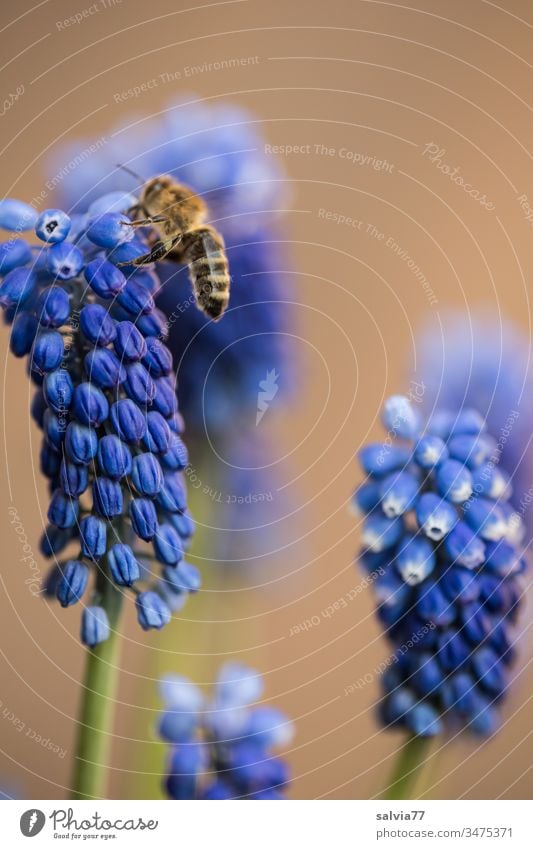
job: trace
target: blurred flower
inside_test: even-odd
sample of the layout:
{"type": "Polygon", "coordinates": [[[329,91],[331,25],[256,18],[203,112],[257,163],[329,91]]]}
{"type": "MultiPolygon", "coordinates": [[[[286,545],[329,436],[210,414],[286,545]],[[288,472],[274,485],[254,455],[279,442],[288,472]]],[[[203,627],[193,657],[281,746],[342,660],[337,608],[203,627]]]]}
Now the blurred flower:
{"type": "Polygon", "coordinates": [[[12,325],[10,344],[15,357],[27,357],[29,377],[36,385],[31,414],[43,433],[40,468],[50,483],[49,523],[40,542],[42,554],[56,561],[46,588],[65,608],[83,599],[93,576],[96,582],[82,617],[81,638],[91,647],[109,637],[109,621],[100,600],[107,580],[135,594],[139,621],[143,628],[161,628],[182,605],[185,597],[200,586],[196,570],[182,560],[193,528],[186,515],[186,496],[182,473],[187,463],[187,453],[181,438],[183,424],[175,394],[171,355],[162,340],[166,333],[166,319],[154,306],[153,294],[160,283],[154,272],[133,270],[127,277],[116,264],[115,249],[132,239],[133,229],[125,223],[132,196],[123,194],[121,206],[114,197],[115,213],[98,213],[111,203],[103,197],[82,216],[70,216],[58,209],[45,210],[35,221],[21,202],[9,202],[0,217],[5,227],[19,233],[32,226],[44,244],[18,252],[0,285],[0,300],[6,322],[12,325]],[[153,558],[165,568],[156,581],[143,564],[148,542],[153,542],[153,558]],[[75,557],[59,561],[56,557],[73,544],[79,548],[75,557]]]}
{"type": "Polygon", "coordinates": [[[468,316],[452,311],[441,316],[442,330],[440,335],[428,326],[419,336],[417,343],[417,380],[424,385],[424,407],[428,412],[433,408],[459,410],[466,405],[477,409],[486,420],[489,429],[498,442],[499,466],[511,476],[513,487],[510,501],[521,512],[530,536],[533,534],[533,511],[527,509],[533,498],[533,454],[530,450],[533,414],[533,374],[531,354],[531,341],[523,330],[513,322],[478,309],[468,316]]]}
{"type": "Polygon", "coordinates": [[[127,122],[115,128],[93,155],[85,154],[91,147],[87,140],[55,148],[47,170],[62,206],[82,213],[104,192],[138,190],[134,177],[117,167],[118,162],[130,167],[144,179],[166,172],[201,195],[208,205],[210,220],[225,237],[232,281],[229,309],[221,322],[213,323],[194,307],[186,271],[164,261],[158,268],[162,283],[157,302],[168,318],[169,342],[178,376],[178,392],[181,408],[190,427],[203,439],[232,429],[236,416],[255,412],[260,383],[272,369],[280,375],[279,385],[282,393],[294,384],[292,358],[288,351],[292,289],[283,239],[273,224],[277,212],[287,205],[286,181],[276,159],[266,154],[259,124],[253,115],[234,105],[206,103],[192,99],[177,101],[159,115],[127,122]]]}
{"type": "Polygon", "coordinates": [[[170,753],[166,787],[169,797],[175,799],[283,799],[283,791],[289,780],[288,765],[281,759],[271,754],[272,749],[288,745],[293,737],[293,725],[282,712],[272,707],[252,705],[261,697],[263,686],[261,678],[254,670],[237,663],[228,663],[222,666],[212,699],[206,699],[198,687],[188,680],[178,676],[169,676],[161,681],[161,694],[166,706],[159,723],[159,735],[172,745],[170,753]]]}
{"type": "Polygon", "coordinates": [[[385,693],[381,707],[382,721],[388,725],[405,727],[415,735],[428,736],[440,733],[446,725],[453,729],[467,726],[479,734],[491,734],[498,725],[498,707],[507,689],[508,669],[514,657],[512,631],[522,591],[520,577],[525,567],[521,544],[523,531],[521,519],[508,502],[512,490],[509,477],[498,465],[497,441],[488,433],[482,415],[468,407],[436,411],[426,424],[407,398],[396,395],[385,404],[382,421],[389,434],[383,443],[366,446],[358,454],[367,478],[354,495],[354,504],[364,515],[360,564],[371,574],[378,616],[394,649],[382,680],[385,693]]]}

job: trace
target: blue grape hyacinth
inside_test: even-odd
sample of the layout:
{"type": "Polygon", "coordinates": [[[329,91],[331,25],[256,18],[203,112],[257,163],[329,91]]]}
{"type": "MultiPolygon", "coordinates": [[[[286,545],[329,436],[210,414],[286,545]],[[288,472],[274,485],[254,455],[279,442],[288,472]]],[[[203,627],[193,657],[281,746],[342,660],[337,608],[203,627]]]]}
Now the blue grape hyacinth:
{"type": "MultiPolygon", "coordinates": [[[[247,110],[230,103],[206,103],[192,95],[141,121],[130,119],[115,127],[95,156],[82,155],[91,147],[89,139],[55,147],[47,168],[50,187],[61,206],[84,214],[90,206],[106,212],[99,199],[103,191],[119,198],[141,187],[134,177],[116,165],[122,162],[145,180],[157,174],[167,174],[191,187],[207,203],[210,221],[225,238],[232,283],[230,303],[222,322],[211,322],[193,305],[186,270],[164,261],[158,271],[162,282],[156,301],[168,318],[170,347],[177,372],[180,407],[195,436],[205,441],[205,430],[213,437],[233,429],[235,415],[248,415],[253,428],[259,384],[272,369],[280,376],[280,398],[293,384],[293,359],[289,346],[294,320],[290,310],[294,295],[284,236],[275,224],[280,209],[287,205],[287,180],[276,158],[267,153],[259,119],[247,110]],[[71,160],[78,163],[74,174],[66,166],[71,160]]],[[[130,243],[115,250],[126,259],[135,246],[130,243]]]]}
{"type": "Polygon", "coordinates": [[[289,781],[289,770],[285,761],[272,753],[273,749],[285,747],[293,738],[293,725],[282,712],[270,706],[254,704],[262,695],[263,685],[260,675],[252,669],[237,663],[229,662],[221,667],[212,697],[205,698],[201,690],[189,680],[178,676],[168,676],[161,681],[160,688],[165,707],[159,722],[159,736],[171,745],[165,786],[168,796],[173,799],[207,799],[211,800],[234,799],[276,800],[284,798],[283,793],[289,781]]]}
{"type": "Polygon", "coordinates": [[[498,465],[497,441],[487,432],[484,418],[471,408],[437,412],[425,423],[415,405],[405,396],[394,396],[385,403],[382,418],[388,437],[381,443],[364,446],[359,452],[359,460],[367,478],[354,494],[354,506],[364,517],[359,564],[371,574],[378,615],[393,649],[382,678],[384,693],[380,708],[382,722],[388,726],[405,728],[415,735],[429,736],[466,727],[485,736],[497,729],[499,708],[506,692],[510,666],[514,658],[513,629],[522,593],[521,576],[525,567],[522,520],[509,503],[512,490],[509,477],[498,465]]]}
{"type": "Polygon", "coordinates": [[[177,403],[171,354],[165,344],[167,322],[153,301],[160,282],[153,270],[119,269],[116,254],[135,241],[137,251],[147,249],[128,222],[127,211],[136,199],[125,193],[121,199],[101,197],[82,217],[51,208],[37,215],[31,207],[18,201],[0,201],[0,224],[18,235],[0,246],[3,259],[0,304],[11,330],[10,347],[16,357],[26,357],[29,376],[36,386],[30,413],[44,434],[39,462],[50,487],[49,519],[40,543],[41,553],[55,562],[46,585],[46,594],[55,596],[64,608],[83,601],[81,636],[84,643],[93,647],[109,637],[109,622],[102,600],[107,582],[134,595],[139,622],[143,629],[162,628],[200,583],[196,568],[183,559],[194,527],[188,512],[183,472],[189,460],[182,436],[183,422],[177,403]],[[31,245],[19,234],[33,228],[41,244],[31,245]]]}

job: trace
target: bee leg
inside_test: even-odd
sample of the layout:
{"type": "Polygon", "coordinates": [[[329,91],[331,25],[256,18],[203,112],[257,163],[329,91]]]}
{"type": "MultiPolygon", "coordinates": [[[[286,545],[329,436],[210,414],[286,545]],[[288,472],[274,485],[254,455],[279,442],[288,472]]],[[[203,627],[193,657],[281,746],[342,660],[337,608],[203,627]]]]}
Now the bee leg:
{"type": "Polygon", "coordinates": [[[168,221],[170,217],[162,215],[157,216],[144,218],[126,222],[126,221],[122,222],[126,225],[133,226],[133,227],[140,226],[149,226],[155,223],[162,223],[168,221]]]}
{"type": "Polygon", "coordinates": [[[178,235],[166,240],[157,240],[152,247],[151,251],[130,261],[118,263],[117,267],[129,265],[141,266],[149,264],[165,258],[181,239],[181,235],[178,235]]]}

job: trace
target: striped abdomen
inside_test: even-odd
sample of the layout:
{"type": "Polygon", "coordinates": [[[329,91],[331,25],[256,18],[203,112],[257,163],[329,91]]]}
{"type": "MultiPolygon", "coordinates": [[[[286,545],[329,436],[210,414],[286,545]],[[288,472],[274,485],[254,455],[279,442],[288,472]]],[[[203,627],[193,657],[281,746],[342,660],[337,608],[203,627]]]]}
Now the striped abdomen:
{"type": "Polygon", "coordinates": [[[188,263],[191,280],[198,305],[207,315],[216,320],[221,317],[229,301],[230,279],[224,241],[218,232],[209,226],[204,226],[188,232],[184,235],[181,243],[184,259],[188,263]]]}

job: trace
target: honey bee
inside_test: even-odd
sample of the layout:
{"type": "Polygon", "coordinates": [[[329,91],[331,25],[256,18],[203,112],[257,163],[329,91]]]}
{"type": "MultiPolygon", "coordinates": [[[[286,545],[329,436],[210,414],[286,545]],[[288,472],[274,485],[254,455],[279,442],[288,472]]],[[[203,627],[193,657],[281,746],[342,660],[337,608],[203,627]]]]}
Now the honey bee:
{"type": "Polygon", "coordinates": [[[220,319],[229,301],[230,278],[224,240],[215,228],[203,223],[208,210],[202,199],[186,186],[176,182],[169,175],[162,175],[146,181],[141,190],[138,204],[129,214],[144,216],[132,221],[132,226],[151,226],[160,236],[152,245],[150,251],[130,262],[118,264],[140,266],[164,259],[188,265],[190,277],[198,307],[214,320],[220,319]]]}

